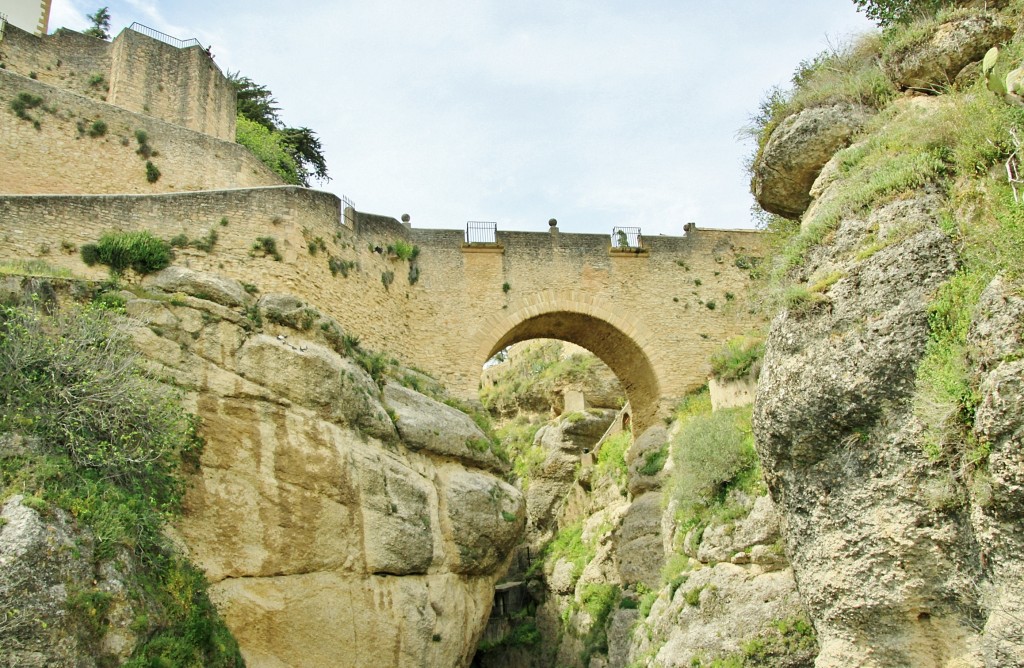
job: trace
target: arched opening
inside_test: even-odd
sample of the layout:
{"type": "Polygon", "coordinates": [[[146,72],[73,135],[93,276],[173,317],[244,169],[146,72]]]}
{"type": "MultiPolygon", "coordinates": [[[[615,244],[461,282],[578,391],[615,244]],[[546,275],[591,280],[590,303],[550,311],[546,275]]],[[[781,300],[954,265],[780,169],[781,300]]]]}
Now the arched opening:
{"type": "Polygon", "coordinates": [[[576,344],[591,352],[604,362],[618,378],[632,408],[633,418],[639,433],[656,419],[660,394],[658,381],[653,364],[638,342],[615,324],[595,315],[562,308],[520,318],[511,317],[507,322],[504,333],[491,343],[480,364],[508,346],[532,339],[558,339],[576,344]]]}

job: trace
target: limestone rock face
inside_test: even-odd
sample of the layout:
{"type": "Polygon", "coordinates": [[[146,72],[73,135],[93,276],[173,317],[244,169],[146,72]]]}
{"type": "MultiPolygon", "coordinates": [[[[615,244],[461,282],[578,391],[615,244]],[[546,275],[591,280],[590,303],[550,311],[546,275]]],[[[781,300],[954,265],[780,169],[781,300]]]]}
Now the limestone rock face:
{"type": "Polygon", "coordinates": [[[223,306],[234,307],[251,305],[255,300],[245,290],[240,281],[206,273],[198,272],[179,266],[170,266],[144,279],[143,286],[156,288],[169,292],[182,292],[190,295],[202,297],[223,306]]]}
{"type": "Polygon", "coordinates": [[[653,589],[657,587],[661,566],[665,557],[661,535],[662,502],[660,492],[648,492],[633,501],[625,515],[616,536],[618,547],[618,570],[623,582],[631,584],[640,582],[653,589]]]}
{"type": "Polygon", "coordinates": [[[540,468],[531,479],[529,487],[526,491],[526,499],[528,510],[530,541],[535,542],[550,530],[560,503],[573,484],[584,452],[594,446],[612,421],[614,414],[609,411],[596,414],[589,413],[569,416],[539,429],[534,440],[546,451],[546,457],[540,468]]]}
{"type": "Polygon", "coordinates": [[[523,533],[526,520],[525,508],[518,490],[492,476],[456,467],[446,467],[441,473],[443,495],[443,506],[449,540],[456,550],[457,556],[451,569],[455,572],[476,575],[495,572],[505,560],[523,533]]]}
{"type": "Polygon", "coordinates": [[[384,391],[357,362],[336,352],[339,328],[311,307],[285,295],[264,296],[259,305],[267,328],[261,332],[249,317],[198,297],[212,279],[194,276],[188,284],[174,283],[174,290],[197,293],[183,300],[133,299],[125,307],[143,323],[133,331],[138,346],[157,374],[175,380],[202,421],[201,432],[206,441],[200,468],[186,496],[184,516],[176,531],[212,583],[211,591],[250,666],[467,666],[487,619],[495,585],[524,529],[525,505],[521,494],[492,473],[501,469],[475,424],[465,415],[406,388],[387,386],[384,391]],[[389,405],[399,424],[397,430],[385,405],[389,405]]]}
{"type": "MultiPolygon", "coordinates": [[[[942,665],[975,666],[1020,665],[1020,649],[1007,639],[1021,636],[1020,622],[1003,610],[1020,610],[1021,599],[1009,582],[1020,580],[1020,522],[1020,380],[1021,368],[998,352],[1020,347],[1020,301],[995,282],[972,328],[972,342],[987,363],[975,428],[992,446],[990,486],[970,492],[981,497],[965,505],[947,465],[934,462],[925,454],[923,428],[913,406],[917,367],[929,337],[927,303],[956,269],[956,255],[948,238],[938,230],[937,215],[944,202],[939,195],[921,192],[864,214],[847,216],[824,244],[811,251],[797,278],[813,282],[825,274],[840,277],[809,307],[784,311],[772,322],[755,406],[754,423],[758,451],[772,496],[782,517],[783,531],[800,593],[817,630],[821,647],[817,668],[845,666],[942,665]],[[882,241],[871,254],[856,252],[875,240],[882,241]],[[977,633],[984,624],[993,624],[993,632],[977,633]]],[[[844,184],[838,178],[823,188],[822,197],[844,184]]]]}
{"type": "Polygon", "coordinates": [[[988,49],[1010,38],[1014,29],[992,15],[980,13],[958,18],[938,26],[926,42],[890,55],[883,64],[885,71],[895,84],[903,89],[914,89],[928,91],[937,91],[942,87],[950,85],[965,66],[982,59],[988,49]]]}
{"type": "MultiPolygon", "coordinates": [[[[634,633],[630,656],[634,658],[654,653],[655,666],[689,666],[694,659],[704,656],[742,653],[743,644],[757,637],[773,638],[773,621],[791,619],[802,610],[791,570],[764,572],[760,569],[719,562],[714,566],[694,571],[668,596],[669,590],[663,591],[652,607],[647,623],[648,632],[634,633]]],[[[813,642],[805,642],[804,646],[792,647],[785,656],[773,657],[773,665],[811,668],[817,648],[813,642]]]]}
{"type": "Polygon", "coordinates": [[[750,509],[749,514],[734,525],[722,525],[711,527],[704,531],[697,552],[697,558],[702,562],[709,563],[733,560],[738,553],[742,553],[758,545],[766,546],[774,544],[779,538],[778,519],[774,505],[769,496],[762,496],[748,502],[750,509]]]}
{"type": "Polygon", "coordinates": [[[491,470],[500,473],[503,469],[502,463],[487,446],[487,437],[469,416],[455,409],[412,390],[398,385],[388,384],[384,390],[384,401],[396,413],[398,432],[406,446],[415,450],[425,450],[466,462],[470,465],[491,470]]]}
{"type": "Polygon", "coordinates": [[[650,474],[649,462],[661,448],[667,448],[668,436],[666,429],[660,425],[655,425],[647,429],[633,444],[626,453],[626,459],[628,467],[628,480],[627,484],[629,492],[636,498],[640,497],[646,492],[660,489],[664,477],[664,467],[650,474]]]}
{"type": "Polygon", "coordinates": [[[1024,553],[1024,413],[1024,361],[1015,358],[1024,344],[1024,300],[1020,296],[1020,288],[997,276],[984,291],[968,337],[981,377],[981,398],[975,417],[974,432],[979,441],[989,443],[988,478],[972,490],[971,522],[989,577],[982,594],[983,607],[990,611],[984,629],[984,637],[989,640],[983,647],[986,665],[1024,665],[1024,646],[1018,641],[1024,634],[1024,601],[1019,584],[1024,576],[1024,567],[1021,557],[1024,553]]]}
{"type": "Polygon", "coordinates": [[[798,219],[811,202],[811,188],[822,169],[838,150],[848,145],[852,138],[870,116],[867,108],[846,104],[804,109],[784,120],[773,132],[753,165],[752,191],[759,205],[765,210],[787,218],[798,219]]]}

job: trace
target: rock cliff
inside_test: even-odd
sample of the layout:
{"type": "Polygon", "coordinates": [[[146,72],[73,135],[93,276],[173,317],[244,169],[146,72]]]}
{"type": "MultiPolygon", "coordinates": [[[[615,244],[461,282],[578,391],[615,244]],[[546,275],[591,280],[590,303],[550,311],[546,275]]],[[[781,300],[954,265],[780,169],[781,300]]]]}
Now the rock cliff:
{"type": "MultiPolygon", "coordinates": [[[[815,183],[802,194],[808,204],[798,231],[775,261],[774,284],[781,310],[772,322],[753,417],[758,449],[771,495],[779,508],[787,554],[822,648],[815,666],[1003,666],[1024,664],[1024,629],[1018,584],[1022,560],[1019,497],[1021,476],[1021,367],[1020,252],[1019,206],[1003,174],[1016,168],[1015,139],[1021,117],[988,92],[969,65],[1021,25],[1018,14],[965,9],[916,25],[908,37],[894,28],[880,58],[895,87],[931,92],[894,99],[852,139],[850,148],[832,150],[815,183]]],[[[767,142],[787,143],[782,124],[767,142]]],[[[774,187],[755,171],[755,190],[774,187]]],[[[780,161],[766,171],[789,168],[780,161]]]]}
{"type": "Polygon", "coordinates": [[[491,451],[487,437],[467,415],[382,375],[374,378],[346,352],[338,326],[310,306],[283,295],[251,296],[235,282],[172,267],[146,282],[156,298],[128,298],[125,311],[141,323],[134,331],[136,343],[157,373],[184,389],[202,423],[206,442],[199,474],[186,496],[184,518],[178,529],[182,543],[211,580],[211,597],[218,603],[248,662],[263,666],[459,665],[467,663],[489,612],[494,585],[524,528],[525,508],[521,494],[498,477],[503,465],[491,451]]]}
{"type": "MultiPolygon", "coordinates": [[[[174,540],[208,576],[211,594],[251,666],[467,665],[488,617],[495,586],[525,528],[525,504],[521,493],[499,477],[507,465],[494,454],[491,440],[466,413],[445,404],[442,389],[381,355],[368,353],[310,306],[286,295],[253,296],[234,281],[173,266],[130,291],[108,294],[108,301],[123,304],[130,334],[152,376],[183,391],[184,404],[198,416],[205,447],[184,499],[183,516],[174,529],[174,540]],[[400,378],[434,396],[398,384],[400,378]]],[[[4,505],[0,559],[5,567],[53,581],[42,590],[62,589],[66,573],[92,561],[61,557],[68,545],[87,548],[90,540],[69,533],[59,513],[48,528],[16,496],[4,505]],[[41,557],[46,569],[31,565],[41,557]]],[[[129,631],[126,622],[103,640],[111,644],[129,631]]],[[[127,638],[121,659],[130,656],[134,642],[127,638]]]]}

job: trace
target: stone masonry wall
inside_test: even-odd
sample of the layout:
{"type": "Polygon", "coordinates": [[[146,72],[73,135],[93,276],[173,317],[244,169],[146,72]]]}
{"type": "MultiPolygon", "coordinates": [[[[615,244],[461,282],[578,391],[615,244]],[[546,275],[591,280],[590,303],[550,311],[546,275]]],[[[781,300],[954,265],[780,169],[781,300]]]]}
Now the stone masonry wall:
{"type": "Polygon", "coordinates": [[[330,194],[292,187],[156,195],[152,196],[17,196],[0,198],[0,258],[41,259],[88,277],[103,278],[105,269],[84,266],[76,249],[112,229],[148,229],[167,240],[181,233],[195,240],[215,230],[218,237],[213,252],[180,249],[177,262],[193,269],[216,272],[256,285],[261,291],[295,293],[333,317],[368,348],[384,351],[437,376],[466,398],[476,395],[483,362],[524,317],[543,314],[541,329],[529,330],[529,335],[578,341],[595,351],[619,375],[636,409],[638,401],[654,409],[706,381],[709,356],[727,337],[747,330],[758,321],[742,298],[749,278],[749,258],[760,255],[761,235],[748,231],[695,230],[686,237],[654,237],[645,241],[651,252],[641,255],[610,253],[608,236],[518,232],[498,233],[503,250],[462,248],[462,231],[407,229],[391,218],[357,215],[354,230],[343,225],[339,199],[330,194]],[[385,248],[400,238],[419,245],[418,280],[410,284],[410,262],[388,255],[385,248]],[[251,247],[261,237],[272,237],[283,259],[278,262],[251,247]],[[330,272],[328,257],[335,258],[336,276],[330,272]],[[588,331],[596,327],[600,337],[588,339],[588,331]],[[618,343],[601,349],[604,339],[618,343]]]}
{"type": "Polygon", "coordinates": [[[37,36],[8,24],[0,41],[0,61],[8,72],[20,74],[27,77],[34,72],[39,82],[100,100],[106,96],[112,62],[111,43],[63,28],[50,35],[37,36]]]}
{"type": "Polygon", "coordinates": [[[274,185],[282,181],[243,146],[139,114],[4,70],[0,72],[0,193],[151,193],[274,185]],[[37,129],[32,120],[20,120],[10,108],[10,101],[23,92],[42,97],[44,105],[28,111],[29,116],[40,124],[37,129]],[[151,184],[146,179],[146,159],[140,155],[136,134],[140,129],[148,135],[148,143],[156,152],[150,159],[161,172],[159,180],[151,184]],[[88,133],[95,120],[102,120],[107,126],[105,135],[93,138],[88,133]]]}
{"type": "Polygon", "coordinates": [[[123,30],[113,43],[113,61],[110,76],[110,103],[128,110],[157,117],[168,122],[230,142],[235,141],[236,101],[234,90],[209,55],[199,46],[180,49],[131,30],[123,30]]]}
{"type": "Polygon", "coordinates": [[[132,30],[123,30],[111,43],[65,29],[40,37],[9,25],[0,42],[0,60],[8,71],[27,77],[34,74],[36,80],[51,86],[83,95],[229,142],[234,142],[236,115],[234,90],[214,62],[201,47],[177,48],[132,30]]]}

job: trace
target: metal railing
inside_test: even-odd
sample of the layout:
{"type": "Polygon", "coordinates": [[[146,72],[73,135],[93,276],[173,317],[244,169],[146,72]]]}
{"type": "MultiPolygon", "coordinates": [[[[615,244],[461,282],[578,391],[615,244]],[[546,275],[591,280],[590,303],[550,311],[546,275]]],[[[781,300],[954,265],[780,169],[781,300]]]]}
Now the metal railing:
{"type": "Polygon", "coordinates": [[[135,21],[129,28],[129,30],[135,31],[174,47],[181,49],[197,46],[202,47],[202,45],[195,37],[187,40],[182,40],[139,23],[135,21]]]}
{"type": "Polygon", "coordinates": [[[346,196],[342,195],[341,199],[342,203],[342,208],[349,208],[356,209],[354,202],[346,196]]]}
{"type": "Polygon", "coordinates": [[[612,248],[618,250],[639,249],[643,248],[641,228],[637,227],[613,227],[611,235],[611,244],[612,248]]]}
{"type": "Polygon", "coordinates": [[[497,222],[467,221],[466,228],[465,243],[470,244],[497,244],[496,238],[497,222]]]}

